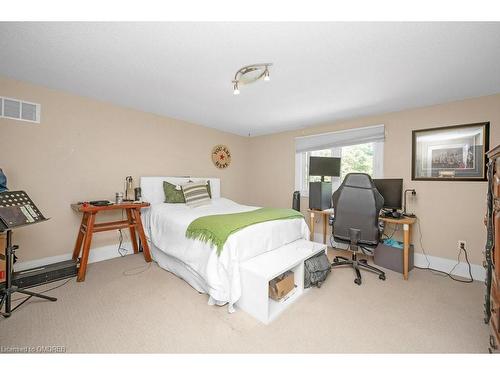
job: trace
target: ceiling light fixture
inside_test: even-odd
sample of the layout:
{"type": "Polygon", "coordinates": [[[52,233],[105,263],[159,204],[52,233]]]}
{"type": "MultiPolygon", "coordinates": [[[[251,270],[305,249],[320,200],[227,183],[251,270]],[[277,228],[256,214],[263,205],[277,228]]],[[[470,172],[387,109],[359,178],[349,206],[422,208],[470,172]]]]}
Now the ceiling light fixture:
{"type": "Polygon", "coordinates": [[[233,94],[237,96],[240,92],[239,88],[240,85],[252,83],[262,78],[265,81],[270,81],[270,76],[269,67],[273,65],[272,63],[263,63],[259,64],[254,64],[245,66],[239,69],[236,73],[232,82],[233,84],[233,94]]]}
{"type": "Polygon", "coordinates": [[[233,94],[235,95],[239,95],[240,93],[240,92],[239,88],[238,83],[237,81],[233,81],[234,85],[233,86],[233,94]]]}
{"type": "Polygon", "coordinates": [[[268,82],[269,80],[270,82],[270,76],[269,71],[266,67],[265,73],[264,71],[264,76],[263,80],[268,82]]]}

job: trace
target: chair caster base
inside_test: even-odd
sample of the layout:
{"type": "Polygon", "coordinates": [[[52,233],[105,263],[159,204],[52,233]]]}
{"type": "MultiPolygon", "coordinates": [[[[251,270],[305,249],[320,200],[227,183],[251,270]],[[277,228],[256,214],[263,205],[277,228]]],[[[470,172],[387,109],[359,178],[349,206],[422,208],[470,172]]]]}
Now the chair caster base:
{"type": "Polygon", "coordinates": [[[384,274],[380,274],[382,275],[379,275],[379,279],[382,280],[386,280],[386,276],[384,274]]]}
{"type": "Polygon", "coordinates": [[[361,285],[362,282],[360,278],[356,278],[354,281],[355,284],[360,285],[361,285]]]}

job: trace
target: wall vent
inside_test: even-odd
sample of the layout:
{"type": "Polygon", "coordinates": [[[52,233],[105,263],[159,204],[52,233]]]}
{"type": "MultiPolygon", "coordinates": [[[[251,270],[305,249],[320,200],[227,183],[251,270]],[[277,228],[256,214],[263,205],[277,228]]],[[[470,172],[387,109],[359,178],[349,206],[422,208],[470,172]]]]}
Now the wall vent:
{"type": "Polygon", "coordinates": [[[0,97],[0,118],[5,118],[18,120],[23,121],[36,123],[40,123],[41,104],[33,103],[11,98],[4,97],[0,97]]]}

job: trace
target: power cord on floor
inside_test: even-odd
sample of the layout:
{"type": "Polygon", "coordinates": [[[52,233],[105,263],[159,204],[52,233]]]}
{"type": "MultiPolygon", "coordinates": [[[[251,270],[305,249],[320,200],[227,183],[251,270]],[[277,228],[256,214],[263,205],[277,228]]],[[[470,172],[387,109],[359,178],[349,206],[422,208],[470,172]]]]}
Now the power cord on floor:
{"type": "MultiPolygon", "coordinates": [[[[123,239],[124,235],[121,228],[118,230],[119,234],[119,243],[118,248],[117,250],[120,256],[123,257],[128,254],[128,249],[127,249],[122,246],[123,244],[123,239]]],[[[121,210],[121,213],[122,221],[124,221],[124,210],[121,210]]]]}
{"type": "Polygon", "coordinates": [[[420,223],[420,219],[417,218],[417,224],[419,232],[419,243],[427,263],[427,267],[422,267],[414,266],[415,268],[424,270],[428,270],[435,274],[438,274],[439,276],[448,277],[453,280],[458,282],[465,283],[471,283],[474,281],[471,270],[471,265],[468,258],[468,254],[465,246],[461,246],[459,253],[458,252],[457,262],[449,272],[438,270],[430,267],[430,262],[424,248],[422,241],[422,232],[420,223]],[[464,253],[466,262],[468,266],[469,279],[463,280],[456,278],[451,274],[460,263],[460,261],[462,250],[464,253]]]}
{"type": "Polygon", "coordinates": [[[127,249],[122,246],[123,242],[123,236],[122,229],[119,229],[119,239],[118,252],[122,258],[123,257],[128,254],[128,249],[127,249]]]}
{"type": "Polygon", "coordinates": [[[122,275],[123,274],[125,276],[134,276],[145,272],[149,270],[151,266],[152,262],[150,262],[145,265],[137,267],[127,270],[123,271],[122,275]],[[139,270],[135,272],[134,273],[135,270],[139,270]]]}

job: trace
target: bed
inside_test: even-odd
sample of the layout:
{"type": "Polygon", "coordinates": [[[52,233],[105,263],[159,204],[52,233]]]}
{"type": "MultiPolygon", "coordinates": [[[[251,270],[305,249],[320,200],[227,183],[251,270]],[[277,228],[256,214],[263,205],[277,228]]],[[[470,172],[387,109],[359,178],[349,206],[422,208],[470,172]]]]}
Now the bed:
{"type": "Polygon", "coordinates": [[[309,228],[303,218],[270,221],[252,225],[230,235],[219,256],[214,246],[196,239],[188,239],[185,235],[186,229],[192,221],[202,216],[251,211],[260,207],[242,205],[220,196],[220,180],[216,178],[160,177],[141,177],[142,199],[152,205],[143,211],[143,221],[153,258],[160,266],[183,279],[199,292],[209,294],[208,304],[227,305],[230,312],[234,312],[234,304],[241,298],[240,263],[263,254],[277,249],[296,240],[309,238],[309,228]],[[191,181],[195,182],[210,180],[212,196],[211,203],[200,207],[192,208],[184,204],[164,204],[163,180],[178,185],[191,181]]]}

